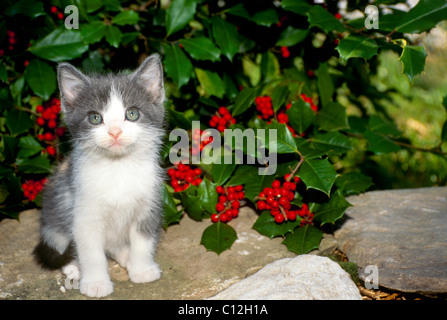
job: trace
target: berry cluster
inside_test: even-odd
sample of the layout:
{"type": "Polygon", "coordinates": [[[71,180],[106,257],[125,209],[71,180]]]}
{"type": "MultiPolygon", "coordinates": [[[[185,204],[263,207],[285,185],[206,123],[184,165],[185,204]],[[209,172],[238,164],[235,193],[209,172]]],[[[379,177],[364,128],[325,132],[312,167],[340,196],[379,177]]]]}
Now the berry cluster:
{"type": "Polygon", "coordinates": [[[180,192],[185,190],[191,185],[198,186],[202,182],[202,178],[200,176],[202,172],[200,168],[192,168],[188,165],[184,164],[180,162],[180,163],[173,168],[168,169],[168,174],[171,178],[171,184],[174,189],[174,192],[180,192]]]}
{"type": "MultiPolygon", "coordinates": [[[[257,117],[264,120],[269,120],[274,117],[274,112],[272,104],[271,96],[257,96],[255,100],[256,109],[262,114],[257,117]]],[[[285,110],[280,110],[277,115],[277,119],[279,123],[285,124],[293,135],[294,136],[296,135],[295,131],[288,123],[289,120],[285,110]]],[[[290,109],[291,103],[286,106],[286,110],[290,109]]]]}
{"type": "Polygon", "coordinates": [[[212,136],[208,136],[202,137],[203,133],[203,130],[199,129],[195,129],[195,130],[192,134],[192,140],[190,141],[200,141],[200,143],[198,147],[195,145],[194,144],[191,148],[191,153],[192,155],[196,155],[200,153],[206,145],[212,142],[213,141],[213,137],[212,136]]]}
{"type": "Polygon", "coordinates": [[[44,179],[36,181],[32,180],[28,180],[24,183],[22,185],[23,192],[25,197],[31,201],[33,201],[42,190],[44,186],[47,181],[47,178],[44,178],[44,179]]]}
{"type": "Polygon", "coordinates": [[[49,129],[55,129],[57,126],[57,122],[58,114],[60,113],[61,109],[60,104],[61,106],[60,100],[56,98],[52,98],[52,99],[43,105],[38,105],[36,108],[36,112],[40,114],[36,121],[38,125],[42,127],[46,125],[49,129]]]}
{"type": "Polygon", "coordinates": [[[287,220],[295,220],[297,214],[295,210],[291,210],[291,202],[295,196],[296,185],[299,181],[299,177],[295,177],[295,182],[285,180],[283,184],[278,180],[274,180],[271,188],[267,187],[259,194],[258,198],[261,199],[257,202],[257,206],[259,210],[269,210],[277,223],[281,223],[287,220]]]}
{"type": "Polygon", "coordinates": [[[216,190],[219,195],[218,202],[216,206],[217,213],[211,215],[211,220],[214,222],[219,222],[217,221],[226,222],[231,221],[232,219],[237,217],[239,213],[239,209],[241,204],[240,201],[245,198],[245,195],[242,184],[237,186],[228,186],[230,187],[217,186],[216,190]]]}
{"type": "Polygon", "coordinates": [[[222,132],[229,126],[236,123],[236,121],[226,107],[223,106],[219,108],[217,113],[211,117],[211,119],[208,124],[212,127],[216,127],[219,132],[222,132]]]}
{"type": "Polygon", "coordinates": [[[36,111],[39,115],[36,121],[37,124],[44,129],[44,133],[37,134],[37,138],[45,143],[49,144],[46,148],[46,152],[52,156],[56,156],[56,150],[53,144],[56,139],[64,135],[65,131],[65,127],[57,127],[57,122],[58,116],[61,110],[60,104],[60,100],[56,98],[52,98],[52,99],[43,103],[43,105],[39,105],[36,107],[36,111]]]}
{"type": "Polygon", "coordinates": [[[267,120],[273,117],[274,116],[274,112],[271,97],[269,96],[259,96],[255,98],[255,103],[257,111],[258,111],[262,114],[258,116],[261,119],[267,120]]]}
{"type": "Polygon", "coordinates": [[[14,46],[17,42],[16,35],[14,31],[8,30],[7,30],[8,44],[9,42],[8,50],[12,51],[14,48],[14,46]]]}
{"type": "Polygon", "coordinates": [[[288,58],[290,55],[290,51],[289,53],[288,47],[284,46],[282,46],[281,49],[281,54],[283,58],[288,58]]]}
{"type": "Polygon", "coordinates": [[[55,6],[51,6],[50,11],[53,14],[60,20],[64,19],[64,13],[59,11],[59,9],[55,6]]]}
{"type": "Polygon", "coordinates": [[[318,106],[313,103],[313,98],[306,95],[307,94],[302,93],[301,96],[301,97],[305,102],[310,104],[311,109],[315,112],[319,111],[318,110],[318,106]]]}
{"type": "Polygon", "coordinates": [[[314,214],[310,212],[307,204],[305,203],[304,202],[301,208],[302,209],[296,210],[297,215],[302,219],[300,225],[301,226],[303,226],[307,224],[312,224],[313,222],[314,214]]]}

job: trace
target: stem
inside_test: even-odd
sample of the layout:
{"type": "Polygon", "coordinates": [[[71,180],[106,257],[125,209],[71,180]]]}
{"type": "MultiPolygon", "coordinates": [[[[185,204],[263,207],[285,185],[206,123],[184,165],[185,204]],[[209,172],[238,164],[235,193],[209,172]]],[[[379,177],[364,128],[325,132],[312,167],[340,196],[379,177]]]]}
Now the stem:
{"type": "Polygon", "coordinates": [[[292,171],[290,175],[286,180],[287,181],[291,181],[291,180],[295,175],[298,170],[304,161],[304,158],[301,153],[297,151],[298,155],[299,153],[300,159],[298,163],[294,169],[292,171]]]}

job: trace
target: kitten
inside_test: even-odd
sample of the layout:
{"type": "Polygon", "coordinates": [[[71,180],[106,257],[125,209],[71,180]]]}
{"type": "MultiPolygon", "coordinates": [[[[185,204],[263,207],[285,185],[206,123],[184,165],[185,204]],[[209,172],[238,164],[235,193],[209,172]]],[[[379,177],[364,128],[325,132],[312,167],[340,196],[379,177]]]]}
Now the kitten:
{"type": "Polygon", "coordinates": [[[159,164],[159,153],[164,133],[164,99],[163,72],[159,56],[155,54],[146,59],[135,72],[129,75],[85,75],[68,63],[58,65],[58,79],[61,97],[61,105],[64,119],[72,138],[72,151],[60,165],[48,182],[43,193],[43,204],[41,224],[41,241],[33,253],[40,264],[50,269],[61,268],[73,276],[80,275],[80,292],[91,297],[103,297],[113,293],[113,285],[108,275],[107,257],[111,258],[127,269],[130,280],[137,283],[154,281],[161,276],[161,271],[154,259],[154,255],[162,221],[162,203],[161,190],[164,174],[159,164]]]}

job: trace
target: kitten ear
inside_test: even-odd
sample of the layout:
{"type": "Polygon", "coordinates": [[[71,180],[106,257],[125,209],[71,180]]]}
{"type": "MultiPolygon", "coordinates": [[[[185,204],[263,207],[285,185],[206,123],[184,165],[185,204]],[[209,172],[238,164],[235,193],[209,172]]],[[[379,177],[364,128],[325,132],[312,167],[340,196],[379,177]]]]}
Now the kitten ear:
{"type": "Polygon", "coordinates": [[[58,65],[57,73],[58,71],[58,81],[60,90],[61,98],[64,102],[71,104],[78,95],[83,85],[88,84],[88,78],[72,65],[68,63],[62,63],[58,65]]]}
{"type": "Polygon", "coordinates": [[[163,70],[159,55],[157,54],[153,54],[144,60],[140,66],[131,76],[132,81],[137,81],[153,98],[156,103],[163,103],[165,96],[164,92],[163,75],[163,70]]]}

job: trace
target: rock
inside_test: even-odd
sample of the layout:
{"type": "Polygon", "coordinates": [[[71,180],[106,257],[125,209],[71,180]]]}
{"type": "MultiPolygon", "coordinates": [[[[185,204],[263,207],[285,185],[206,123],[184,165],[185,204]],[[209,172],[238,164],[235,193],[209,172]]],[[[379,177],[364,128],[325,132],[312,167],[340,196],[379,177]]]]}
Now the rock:
{"type": "MultiPolygon", "coordinates": [[[[114,293],[105,299],[163,299],[167,300],[202,299],[210,297],[234,283],[257,271],[269,263],[282,258],[296,256],[281,244],[282,238],[270,239],[260,234],[251,227],[258,216],[252,209],[244,207],[238,217],[230,222],[237,232],[238,238],[229,251],[225,251],[219,256],[213,252],[208,252],[200,242],[203,230],[210,225],[210,221],[195,222],[187,216],[183,217],[179,224],[170,226],[161,236],[156,258],[162,270],[162,278],[152,283],[144,284],[136,284],[129,281],[126,270],[113,261],[109,262],[109,273],[114,284],[114,293]]],[[[33,260],[31,254],[39,239],[39,220],[40,214],[38,210],[31,210],[20,213],[20,221],[6,219],[0,222],[0,299],[88,299],[68,283],[60,271],[44,271],[33,260]]]]}
{"type": "Polygon", "coordinates": [[[316,300],[360,300],[362,299],[358,289],[349,276],[339,265],[328,258],[314,255],[303,255],[292,258],[286,258],[278,260],[269,264],[254,274],[238,282],[211,298],[218,300],[307,300],[311,299],[316,300]]]}
{"type": "Polygon", "coordinates": [[[344,224],[334,234],[341,251],[345,252],[349,260],[355,262],[361,270],[359,277],[371,284],[378,280],[378,285],[391,289],[406,292],[429,293],[447,293],[447,187],[428,188],[379,191],[369,192],[361,195],[349,197],[348,201],[354,205],[346,211],[344,224]],[[367,266],[371,266],[366,272],[362,272],[367,266]]]}

